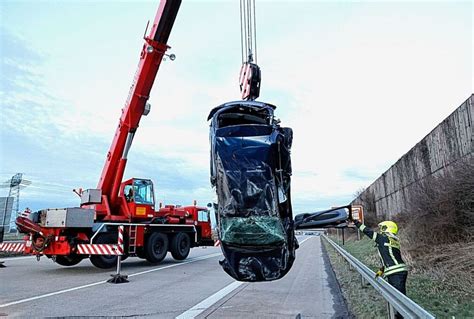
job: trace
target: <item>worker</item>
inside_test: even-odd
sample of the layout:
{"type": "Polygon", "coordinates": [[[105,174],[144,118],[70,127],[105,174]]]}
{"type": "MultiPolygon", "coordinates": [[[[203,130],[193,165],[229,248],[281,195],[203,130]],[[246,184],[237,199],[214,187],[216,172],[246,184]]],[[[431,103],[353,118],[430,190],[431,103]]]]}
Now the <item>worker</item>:
{"type": "Polygon", "coordinates": [[[376,278],[382,276],[394,287],[402,293],[406,295],[407,267],[401,256],[399,238],[397,237],[398,231],[398,227],[396,223],[392,221],[384,221],[378,224],[379,229],[378,233],[369,228],[357,220],[353,220],[350,216],[350,220],[353,221],[357,228],[375,242],[382,262],[382,266],[376,274],[376,278]]]}
{"type": "Polygon", "coordinates": [[[128,193],[125,197],[126,197],[126,201],[129,202],[131,202],[133,199],[133,190],[130,186],[128,193]]]}

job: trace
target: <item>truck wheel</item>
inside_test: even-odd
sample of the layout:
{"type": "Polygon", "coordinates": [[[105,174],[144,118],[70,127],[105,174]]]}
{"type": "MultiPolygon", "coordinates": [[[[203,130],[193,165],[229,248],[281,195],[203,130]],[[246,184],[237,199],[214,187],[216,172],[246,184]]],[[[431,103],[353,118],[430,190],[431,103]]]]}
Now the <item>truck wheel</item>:
{"type": "MultiPolygon", "coordinates": [[[[91,263],[98,268],[104,269],[108,269],[114,267],[117,263],[117,256],[107,255],[91,255],[90,258],[91,263]]],[[[109,233],[104,233],[98,235],[94,243],[97,244],[113,244],[117,242],[117,235],[109,233]]]]}
{"type": "Polygon", "coordinates": [[[145,254],[146,260],[152,263],[158,263],[164,259],[167,253],[168,249],[168,239],[167,235],[159,232],[153,232],[148,238],[145,249],[145,254]]]}
{"type": "Polygon", "coordinates": [[[179,260],[184,260],[189,255],[190,249],[191,244],[189,236],[185,233],[180,232],[176,234],[173,238],[171,242],[170,250],[172,255],[174,259],[179,260]]]}
{"type": "Polygon", "coordinates": [[[73,266],[81,262],[84,257],[79,255],[69,255],[65,256],[59,255],[60,256],[56,256],[55,261],[58,264],[64,266],[73,266]]]}

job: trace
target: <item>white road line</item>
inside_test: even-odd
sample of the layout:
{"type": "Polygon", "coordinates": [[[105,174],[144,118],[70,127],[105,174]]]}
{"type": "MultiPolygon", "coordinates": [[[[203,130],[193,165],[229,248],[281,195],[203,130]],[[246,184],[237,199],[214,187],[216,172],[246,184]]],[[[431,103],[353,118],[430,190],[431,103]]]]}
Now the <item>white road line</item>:
{"type": "MultiPolygon", "coordinates": [[[[176,317],[176,319],[192,319],[196,317],[200,314],[205,311],[214,304],[220,300],[243,284],[244,282],[235,281],[202,301],[183,313],[176,317]]],[[[308,237],[299,243],[301,245],[306,241],[312,237],[308,237]]]]}
{"type": "Polygon", "coordinates": [[[0,261],[17,260],[19,260],[31,258],[35,258],[37,256],[23,256],[19,257],[14,257],[4,258],[0,258],[0,261]]]}
{"type": "Polygon", "coordinates": [[[175,318],[178,319],[190,319],[194,318],[206,310],[211,306],[224,297],[239,287],[244,282],[235,281],[204,300],[194,306],[180,315],[175,318]]]}
{"type": "MultiPolygon", "coordinates": [[[[105,280],[85,285],[75,287],[54,292],[32,297],[15,301],[0,305],[0,308],[2,308],[27,302],[48,297],[65,293],[82,289],[102,284],[108,282],[105,280]]],[[[152,272],[188,264],[194,262],[211,258],[222,256],[221,252],[212,254],[187,260],[187,261],[179,263],[161,267],[156,268],[140,272],[129,275],[128,277],[132,277],[152,272]]]]}
{"type": "Polygon", "coordinates": [[[213,254],[207,255],[200,257],[196,257],[192,259],[182,262],[178,264],[173,264],[166,266],[165,266],[158,268],[151,269],[129,275],[127,277],[131,277],[149,273],[160,270],[174,267],[190,263],[197,261],[203,260],[215,257],[222,256],[222,254],[220,253],[215,253],[213,254]]]}
{"type": "Polygon", "coordinates": [[[102,282],[98,282],[72,288],[58,291],[33,297],[28,298],[8,303],[0,305],[0,308],[2,308],[10,306],[27,302],[52,296],[77,290],[85,288],[94,286],[105,283],[107,281],[100,281],[102,282]]]}
{"type": "Polygon", "coordinates": [[[303,240],[304,241],[299,242],[299,245],[301,245],[306,241],[311,238],[313,237],[308,237],[303,240]]]}

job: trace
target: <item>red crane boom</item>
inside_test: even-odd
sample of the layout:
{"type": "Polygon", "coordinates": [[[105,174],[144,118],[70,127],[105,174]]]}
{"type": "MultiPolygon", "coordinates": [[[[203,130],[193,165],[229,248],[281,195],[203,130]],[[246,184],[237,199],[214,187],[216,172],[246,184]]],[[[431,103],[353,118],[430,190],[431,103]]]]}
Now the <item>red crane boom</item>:
{"type": "Polygon", "coordinates": [[[182,0],[165,0],[160,3],[150,34],[144,38],[145,42],[142,49],[138,66],[127,100],[123,109],[117,129],[105,162],[97,188],[102,191],[103,207],[107,207],[107,212],[99,212],[97,213],[113,214],[113,210],[109,208],[119,206],[118,193],[123,176],[127,161],[127,156],[142,115],[147,115],[150,110],[150,107],[147,101],[158,70],[164,55],[168,48],[167,43],[172,27],[178,12],[182,0]]]}

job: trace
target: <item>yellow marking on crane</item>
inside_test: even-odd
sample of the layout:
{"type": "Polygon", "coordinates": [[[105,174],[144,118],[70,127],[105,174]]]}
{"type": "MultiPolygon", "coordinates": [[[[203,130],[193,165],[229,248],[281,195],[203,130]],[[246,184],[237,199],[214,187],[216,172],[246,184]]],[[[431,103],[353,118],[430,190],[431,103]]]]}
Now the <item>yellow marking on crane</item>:
{"type": "Polygon", "coordinates": [[[146,214],[146,208],[144,207],[137,207],[136,210],[136,215],[139,216],[145,216],[146,214]]]}

